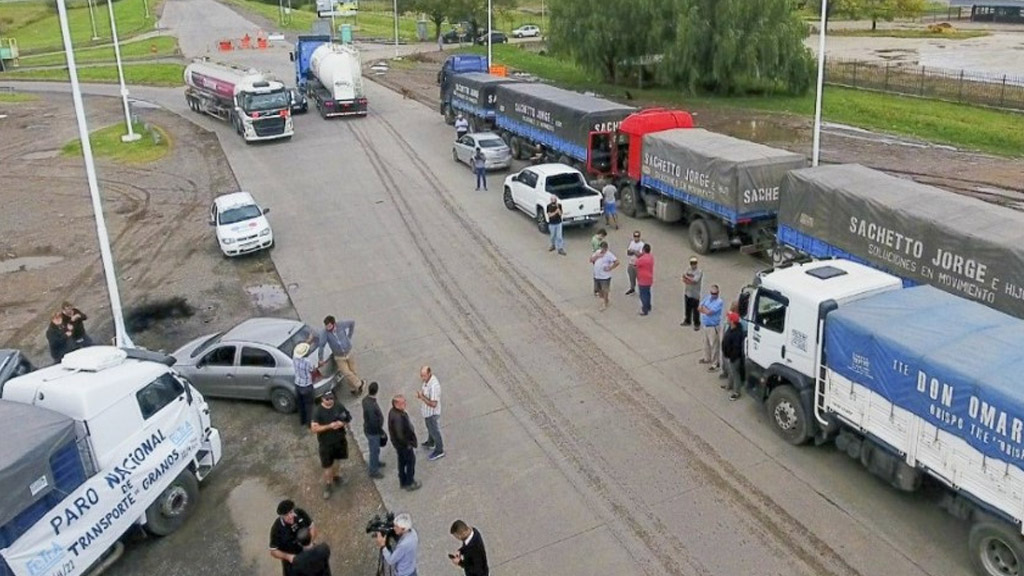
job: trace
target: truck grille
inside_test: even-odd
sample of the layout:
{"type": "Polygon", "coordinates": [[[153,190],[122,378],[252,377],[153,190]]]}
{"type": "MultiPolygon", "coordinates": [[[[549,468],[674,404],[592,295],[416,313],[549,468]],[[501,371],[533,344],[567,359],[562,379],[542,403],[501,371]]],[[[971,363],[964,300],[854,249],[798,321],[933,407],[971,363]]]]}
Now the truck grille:
{"type": "Polygon", "coordinates": [[[286,121],[284,117],[277,116],[279,117],[265,118],[254,120],[253,125],[257,136],[267,136],[280,134],[284,132],[285,124],[286,121]]]}

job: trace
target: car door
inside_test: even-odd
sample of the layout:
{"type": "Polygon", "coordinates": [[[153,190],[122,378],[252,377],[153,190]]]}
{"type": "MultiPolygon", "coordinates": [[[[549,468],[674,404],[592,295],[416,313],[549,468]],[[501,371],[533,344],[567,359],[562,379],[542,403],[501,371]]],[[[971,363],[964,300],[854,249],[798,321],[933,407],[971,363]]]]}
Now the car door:
{"type": "Polygon", "coordinates": [[[471,165],[472,161],[472,154],[474,149],[475,141],[471,135],[465,135],[456,142],[456,148],[459,160],[460,161],[471,165]]]}
{"type": "Polygon", "coordinates": [[[235,363],[237,350],[236,346],[229,344],[217,346],[208,351],[197,361],[195,369],[190,375],[190,379],[198,390],[204,395],[214,397],[233,397],[235,363]]]}
{"type": "Polygon", "coordinates": [[[513,200],[516,205],[527,212],[532,215],[533,211],[533,207],[529,201],[532,194],[533,187],[537,180],[537,174],[528,169],[524,169],[513,182],[512,189],[513,200]]]}
{"type": "Polygon", "coordinates": [[[269,398],[271,388],[273,387],[278,366],[275,357],[270,351],[259,346],[249,344],[242,346],[239,357],[239,361],[235,383],[238,391],[239,397],[257,400],[269,398]]]}
{"type": "Polygon", "coordinates": [[[791,359],[787,358],[786,341],[786,324],[789,300],[778,292],[761,288],[757,291],[751,311],[746,343],[748,359],[759,367],[766,369],[776,364],[788,365],[791,359]]]}

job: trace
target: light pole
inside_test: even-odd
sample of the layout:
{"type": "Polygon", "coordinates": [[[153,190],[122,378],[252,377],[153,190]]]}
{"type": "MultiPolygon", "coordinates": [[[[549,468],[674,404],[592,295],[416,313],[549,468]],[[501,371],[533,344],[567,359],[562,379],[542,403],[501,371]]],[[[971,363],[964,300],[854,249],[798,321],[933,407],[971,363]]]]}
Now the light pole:
{"type": "Polygon", "coordinates": [[[488,0],[487,9],[487,54],[489,71],[493,67],[492,48],[492,0],[488,0]]]}
{"type": "Polygon", "coordinates": [[[331,16],[332,44],[335,39],[337,34],[336,27],[335,15],[337,4],[336,0],[331,0],[331,16]]]}
{"type": "Polygon", "coordinates": [[[147,21],[150,17],[150,14],[148,4],[148,0],[143,0],[144,10],[144,16],[147,21]]]}
{"type": "Polygon", "coordinates": [[[111,27],[112,38],[114,47],[116,64],[119,76],[120,87],[126,123],[127,133],[121,137],[122,142],[132,142],[140,139],[141,135],[134,133],[130,112],[128,97],[129,93],[125,83],[115,19],[113,8],[113,0],[107,0],[109,14],[111,27]]]}
{"type": "Polygon", "coordinates": [[[818,166],[820,153],[820,140],[823,84],[825,59],[826,30],[827,20],[827,8],[828,0],[822,0],[821,7],[818,59],[818,65],[816,87],[815,112],[813,134],[812,157],[812,166],[818,166]]]}
{"type": "Polygon", "coordinates": [[[399,58],[399,21],[398,4],[398,0],[394,0],[394,20],[395,50],[395,58],[399,58]]]}
{"type": "Polygon", "coordinates": [[[57,0],[58,12],[72,89],[73,100],[86,170],[89,189],[96,223],[98,240],[115,329],[115,344],[120,347],[135,347],[126,330],[108,236],[103,213],[87,126],[69,29],[65,0],[57,0]]]}
{"type": "Polygon", "coordinates": [[[92,40],[95,41],[99,39],[97,31],[96,22],[94,12],[94,0],[88,0],[87,4],[88,4],[90,18],[92,30],[92,40]]]}

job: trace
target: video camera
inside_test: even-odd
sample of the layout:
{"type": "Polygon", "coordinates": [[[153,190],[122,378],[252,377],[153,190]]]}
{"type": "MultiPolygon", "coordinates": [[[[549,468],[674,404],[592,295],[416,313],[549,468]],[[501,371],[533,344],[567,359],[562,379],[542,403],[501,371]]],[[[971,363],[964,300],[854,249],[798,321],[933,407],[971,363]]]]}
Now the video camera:
{"type": "Polygon", "coordinates": [[[379,533],[389,538],[395,538],[394,527],[394,523],[395,515],[392,511],[383,516],[379,515],[373,516],[366,526],[365,530],[367,534],[374,534],[379,533]]]}

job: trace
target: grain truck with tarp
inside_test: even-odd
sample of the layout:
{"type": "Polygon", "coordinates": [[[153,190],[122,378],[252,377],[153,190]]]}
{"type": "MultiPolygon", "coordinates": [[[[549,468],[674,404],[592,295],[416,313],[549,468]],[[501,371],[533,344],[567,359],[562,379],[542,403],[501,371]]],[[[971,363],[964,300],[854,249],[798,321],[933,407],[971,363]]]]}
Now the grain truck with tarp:
{"type": "Polygon", "coordinates": [[[449,125],[455,124],[456,114],[462,113],[466,116],[474,132],[491,130],[494,126],[496,103],[496,89],[500,85],[517,81],[512,79],[479,72],[448,75],[448,82],[440,84],[440,111],[449,125]]]}
{"type": "Polygon", "coordinates": [[[858,165],[831,165],[793,171],[787,175],[782,187],[778,234],[779,261],[808,256],[817,258],[840,257],[864,263],[901,277],[907,285],[929,284],[958,296],[977,301],[1014,316],[1024,319],[1024,213],[880,172],[858,165]]]}
{"type": "Polygon", "coordinates": [[[767,248],[773,240],[782,181],[788,171],[806,167],[805,156],[699,129],[678,128],[644,134],[640,142],[639,166],[629,165],[628,178],[619,183],[620,192],[619,203],[624,214],[636,217],[652,216],[666,222],[688,222],[689,240],[694,250],[702,254],[732,246],[756,247],[762,245],[767,248]]]}

